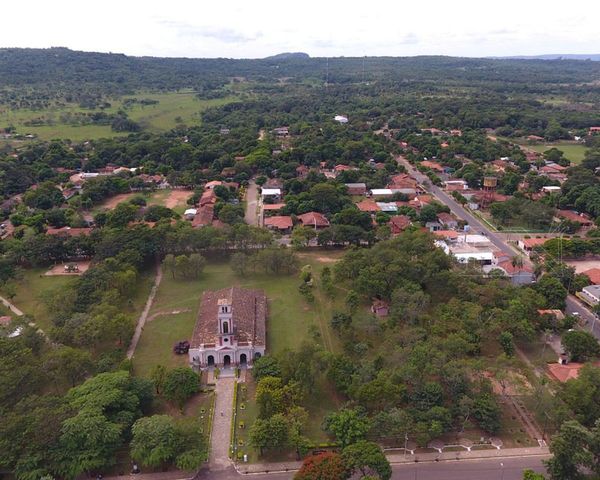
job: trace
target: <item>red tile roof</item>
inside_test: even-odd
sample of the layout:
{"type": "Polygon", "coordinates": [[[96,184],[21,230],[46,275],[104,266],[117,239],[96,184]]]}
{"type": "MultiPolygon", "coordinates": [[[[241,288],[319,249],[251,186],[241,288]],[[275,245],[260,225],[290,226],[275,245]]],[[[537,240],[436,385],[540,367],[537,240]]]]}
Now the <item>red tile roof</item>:
{"type": "Polygon", "coordinates": [[[582,272],[582,274],[587,276],[593,284],[600,285],[600,268],[592,268],[582,272]]]}
{"type": "Polygon", "coordinates": [[[549,240],[548,238],[530,238],[526,239],[523,239],[522,242],[523,244],[526,249],[532,249],[538,246],[542,246],[546,243],[545,242],[549,240]]]}
{"type": "Polygon", "coordinates": [[[458,232],[457,232],[453,230],[440,230],[432,232],[434,236],[453,240],[458,238],[458,232]]]}
{"type": "Polygon", "coordinates": [[[579,222],[583,226],[589,226],[593,224],[589,216],[585,214],[578,214],[577,212],[568,210],[557,210],[557,217],[572,221],[579,222]]]}
{"type": "Polygon", "coordinates": [[[309,212],[298,216],[299,221],[305,226],[316,227],[314,228],[324,227],[328,227],[330,224],[327,218],[322,214],[318,212],[309,212]]]}
{"type": "Polygon", "coordinates": [[[389,222],[390,230],[393,235],[399,234],[411,225],[411,221],[409,217],[405,215],[398,215],[392,217],[389,222]]]}
{"type": "Polygon", "coordinates": [[[284,206],[285,208],[285,203],[277,203],[275,204],[263,204],[263,210],[268,211],[274,211],[281,210],[284,206]]]}
{"type": "Polygon", "coordinates": [[[367,199],[357,203],[356,205],[358,209],[364,212],[376,212],[381,210],[377,203],[372,200],[367,199]]]}
{"type": "Polygon", "coordinates": [[[281,230],[286,230],[292,228],[293,222],[291,216],[274,216],[272,217],[268,217],[264,219],[264,225],[267,227],[272,227],[281,230]]]}

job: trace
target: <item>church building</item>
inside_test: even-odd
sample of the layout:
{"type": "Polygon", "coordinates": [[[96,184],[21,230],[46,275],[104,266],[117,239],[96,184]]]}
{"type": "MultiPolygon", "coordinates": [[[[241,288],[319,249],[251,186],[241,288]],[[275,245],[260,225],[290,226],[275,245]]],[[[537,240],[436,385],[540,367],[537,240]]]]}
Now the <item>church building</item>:
{"type": "Polygon", "coordinates": [[[236,287],[231,287],[216,291],[204,291],[202,298],[199,312],[189,349],[189,360],[192,368],[199,369],[215,366],[222,367],[251,365],[253,360],[264,355],[266,344],[266,326],[267,300],[263,290],[249,290],[236,287]]]}

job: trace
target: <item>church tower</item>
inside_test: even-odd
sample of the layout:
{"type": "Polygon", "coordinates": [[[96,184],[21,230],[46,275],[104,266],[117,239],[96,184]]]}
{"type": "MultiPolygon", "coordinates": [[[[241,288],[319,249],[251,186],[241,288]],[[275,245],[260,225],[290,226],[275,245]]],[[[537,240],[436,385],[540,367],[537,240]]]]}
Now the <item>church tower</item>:
{"type": "Polygon", "coordinates": [[[234,346],[234,327],[232,313],[232,303],[230,299],[226,298],[218,299],[218,333],[221,340],[221,345],[226,346],[234,346]]]}

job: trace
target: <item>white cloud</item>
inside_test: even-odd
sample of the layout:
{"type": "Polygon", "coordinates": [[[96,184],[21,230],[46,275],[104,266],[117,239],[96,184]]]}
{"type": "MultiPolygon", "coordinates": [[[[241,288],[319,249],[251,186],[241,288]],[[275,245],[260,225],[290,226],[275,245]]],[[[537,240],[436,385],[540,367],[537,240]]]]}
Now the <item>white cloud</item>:
{"type": "Polygon", "coordinates": [[[285,51],[304,51],[313,56],[409,55],[434,54],[474,56],[555,53],[600,53],[597,20],[600,16],[600,3],[596,0],[581,0],[570,9],[568,4],[554,0],[507,0],[494,4],[462,0],[452,2],[437,0],[425,2],[334,0],[309,0],[283,3],[272,0],[234,0],[215,2],[196,0],[135,0],[86,0],[26,0],[2,5],[1,47],[33,47],[64,46],[80,50],[123,52],[132,55],[204,57],[262,57],[285,51]]]}

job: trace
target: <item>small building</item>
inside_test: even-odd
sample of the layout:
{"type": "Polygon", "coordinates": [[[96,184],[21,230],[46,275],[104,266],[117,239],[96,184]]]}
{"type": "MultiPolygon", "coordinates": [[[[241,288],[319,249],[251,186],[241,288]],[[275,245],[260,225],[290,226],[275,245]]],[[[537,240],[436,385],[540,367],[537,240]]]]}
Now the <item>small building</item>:
{"type": "Polygon", "coordinates": [[[591,126],[593,127],[589,127],[589,135],[593,135],[598,134],[600,133],[600,126],[591,126]]]}
{"type": "Polygon", "coordinates": [[[387,213],[393,214],[397,213],[398,209],[397,203],[393,202],[376,202],[377,205],[382,212],[387,213]]]}
{"type": "Polygon", "coordinates": [[[579,223],[583,229],[591,228],[593,226],[593,222],[590,217],[586,214],[568,210],[557,210],[555,218],[558,221],[566,220],[579,223]]]}
{"type": "Polygon", "coordinates": [[[600,285],[593,284],[588,286],[584,287],[580,293],[579,291],[578,297],[580,298],[590,305],[593,306],[597,305],[600,301],[600,285]]]}
{"type": "Polygon", "coordinates": [[[341,124],[347,124],[349,120],[348,121],[348,117],[341,115],[336,115],[333,120],[341,124]]]}
{"type": "Polygon", "coordinates": [[[380,318],[389,316],[389,304],[386,302],[382,300],[377,299],[372,302],[371,308],[371,312],[380,318]]]}
{"type": "Polygon", "coordinates": [[[397,215],[390,218],[389,224],[391,235],[395,236],[400,234],[409,227],[412,223],[409,217],[405,215],[397,215]]]}
{"type": "Polygon", "coordinates": [[[220,131],[220,135],[229,135],[230,133],[230,129],[228,128],[221,128],[220,131]]]}
{"type": "Polygon", "coordinates": [[[322,214],[318,212],[308,212],[297,217],[303,226],[316,228],[314,229],[326,228],[330,226],[328,219],[322,214]]]}
{"type": "Polygon", "coordinates": [[[379,197],[392,196],[394,192],[390,189],[389,188],[386,188],[382,189],[371,189],[369,192],[369,196],[375,197],[379,197]]]}
{"type": "Polygon", "coordinates": [[[185,210],[184,214],[184,218],[187,220],[193,220],[197,213],[197,209],[195,208],[189,208],[185,210]]]}
{"type": "Polygon", "coordinates": [[[452,242],[457,240],[459,235],[457,231],[453,230],[439,230],[432,232],[434,236],[435,237],[443,240],[452,242]]]}
{"type": "Polygon", "coordinates": [[[360,196],[365,195],[367,190],[366,188],[366,184],[364,183],[346,183],[345,186],[346,186],[348,190],[348,194],[353,195],[360,196]]]}
{"type": "Polygon", "coordinates": [[[272,216],[264,219],[264,226],[269,229],[278,231],[281,233],[290,233],[293,226],[293,222],[291,216],[272,216]]]}
{"type": "Polygon", "coordinates": [[[549,193],[547,194],[556,193],[560,193],[561,189],[561,187],[559,186],[545,186],[540,190],[544,193],[549,193]]]}
{"type": "Polygon", "coordinates": [[[245,366],[264,355],[266,346],[266,329],[267,299],[263,290],[249,290],[236,287],[232,287],[216,291],[205,291],[202,296],[200,308],[192,337],[188,354],[191,368],[200,369],[216,366],[225,368],[235,365],[245,366]]]}
{"type": "Polygon", "coordinates": [[[366,199],[356,204],[357,208],[361,211],[366,212],[373,214],[381,210],[377,203],[372,200],[366,199]]]}
{"type": "Polygon", "coordinates": [[[281,197],[281,189],[279,188],[262,188],[261,191],[261,196],[263,199],[268,198],[274,200],[279,200],[281,197]]]}
{"type": "Polygon", "coordinates": [[[454,180],[448,180],[443,182],[446,190],[449,191],[459,191],[466,190],[468,189],[468,185],[466,181],[464,180],[452,179],[454,180]]]}
{"type": "Polygon", "coordinates": [[[279,211],[285,207],[285,203],[275,203],[273,204],[263,204],[263,212],[266,216],[271,214],[279,211]]]}
{"type": "Polygon", "coordinates": [[[443,226],[447,229],[451,229],[454,230],[458,228],[458,222],[456,218],[449,213],[445,212],[442,212],[437,215],[438,220],[442,226],[443,226]]]}
{"type": "Polygon", "coordinates": [[[279,137],[285,137],[289,136],[289,127],[285,126],[281,127],[278,127],[272,130],[272,133],[279,137]]]}
{"type": "Polygon", "coordinates": [[[204,189],[207,190],[211,190],[215,188],[217,186],[222,186],[223,184],[223,182],[218,180],[208,181],[204,186],[204,189]]]}
{"type": "Polygon", "coordinates": [[[536,248],[542,248],[545,243],[548,239],[546,238],[528,238],[526,239],[520,239],[517,243],[520,248],[529,256],[536,248]]]}
{"type": "Polygon", "coordinates": [[[428,232],[435,232],[441,230],[443,230],[443,226],[440,222],[436,221],[429,221],[425,223],[425,227],[430,231],[428,232]]]}
{"type": "Polygon", "coordinates": [[[592,268],[581,272],[582,274],[587,276],[592,284],[599,285],[600,285],[600,268],[592,268]]]}

